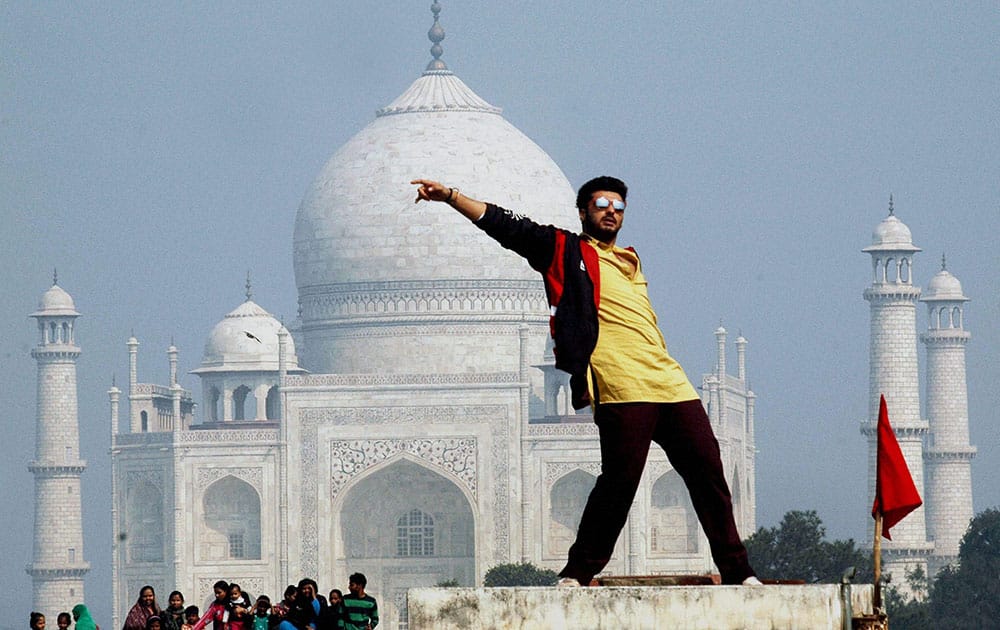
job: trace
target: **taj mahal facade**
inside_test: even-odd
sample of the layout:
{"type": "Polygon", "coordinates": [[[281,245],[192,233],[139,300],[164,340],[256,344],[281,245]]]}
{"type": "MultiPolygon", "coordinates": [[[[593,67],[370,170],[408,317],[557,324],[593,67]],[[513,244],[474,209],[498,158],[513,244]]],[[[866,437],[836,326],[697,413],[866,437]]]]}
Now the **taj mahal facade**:
{"type": "MultiPolygon", "coordinates": [[[[246,297],[209,332],[200,363],[191,370],[201,381],[200,399],[179,385],[179,350],[169,347],[170,383],[140,383],[140,365],[147,360],[135,335],[125,342],[130,364],[128,384],[108,391],[112,434],[113,625],[117,628],[141,585],[151,584],[163,595],[176,587],[200,605],[217,579],[236,581],[249,593],[275,595],[304,576],[339,585],[354,570],[366,573],[387,622],[405,624],[405,589],[447,582],[473,587],[497,564],[525,562],[556,570],[562,567],[587,496],[600,472],[600,449],[591,414],[570,409],[568,375],[555,369],[542,279],[526,264],[452,212],[424,212],[406,182],[419,174],[463,184],[463,193],[529,211],[536,221],[572,228],[575,191],[550,157],[451,72],[440,58],[443,33],[434,14],[432,61],[420,77],[332,156],[307,192],[296,217],[293,252],[300,315],[287,326],[254,301],[248,279],[246,297]]],[[[715,569],[683,483],[659,449],[653,450],[630,515],[606,574],[712,573],[715,569]]],[[[754,394],[748,387],[746,338],[732,339],[721,325],[714,332],[716,363],[696,380],[720,445],[739,530],[745,537],[756,530],[754,394]]],[[[36,518],[66,480],[77,491],[84,464],[73,449],[75,408],[45,406],[40,386],[39,443],[63,435],[36,458],[36,518]]],[[[73,299],[54,283],[35,315],[43,332],[36,354],[40,383],[51,370],[74,371],[73,299]]],[[[38,557],[32,568],[38,606],[67,583],[86,574],[81,535],[70,562],[38,557]]],[[[935,455],[938,469],[962,481],[972,452],[966,439],[935,455]]],[[[900,561],[929,555],[923,519],[900,544],[900,561]]],[[[959,312],[964,296],[951,284],[937,296],[959,312]]],[[[929,335],[961,347],[968,335],[951,330],[929,335]]],[[[918,442],[927,430],[916,412],[908,421],[918,442]]],[[[899,246],[894,232],[885,237],[882,249],[899,246]]],[[[906,452],[921,467],[919,445],[906,452]]],[[[874,288],[889,292],[883,275],[874,288]]]]}
{"type": "MultiPolygon", "coordinates": [[[[248,296],[210,332],[196,375],[202,380],[201,403],[177,384],[177,349],[168,349],[172,382],[162,385],[139,383],[139,340],[129,338],[130,375],[127,391],[110,390],[112,425],[129,427],[113,435],[114,610],[121,615],[142,584],[204,595],[218,578],[239,582],[247,592],[276,594],[303,575],[338,584],[352,571],[364,571],[379,597],[384,621],[402,621],[406,588],[449,581],[465,586],[477,585],[491,566],[525,561],[557,571],[564,563],[582,508],[601,468],[597,432],[589,412],[574,413],[569,405],[568,376],[556,370],[548,332],[549,313],[541,278],[519,259],[449,212],[432,213],[414,205],[408,182],[417,172],[463,183],[469,194],[528,209],[540,223],[572,222],[575,193],[556,163],[444,66],[439,49],[425,73],[332,156],[307,193],[296,218],[293,249],[300,315],[288,329],[248,296]]],[[[607,572],[617,574],[710,573],[714,566],[683,484],[661,452],[654,452],[630,517],[607,572]]],[[[741,532],[754,531],[754,395],[746,386],[744,338],[735,341],[739,375],[726,373],[726,331],[716,330],[719,361],[700,381],[725,460],[741,532]]]]}

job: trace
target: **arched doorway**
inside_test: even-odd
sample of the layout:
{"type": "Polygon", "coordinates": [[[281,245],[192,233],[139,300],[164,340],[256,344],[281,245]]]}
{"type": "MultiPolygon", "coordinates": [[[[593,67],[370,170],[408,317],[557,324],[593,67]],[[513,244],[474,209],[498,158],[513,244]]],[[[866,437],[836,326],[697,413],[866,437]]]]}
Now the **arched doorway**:
{"type": "Polygon", "coordinates": [[[129,563],[162,562],[164,553],[163,548],[164,525],[163,520],[163,495],[159,488],[146,480],[128,491],[126,525],[127,554],[129,563]]]}
{"type": "Polygon", "coordinates": [[[423,465],[406,459],[399,460],[372,473],[352,486],[346,494],[339,516],[342,535],[341,561],[348,572],[361,572],[367,576],[372,593],[377,593],[386,628],[404,618],[402,610],[406,588],[432,585],[452,580],[463,586],[474,586],[476,578],[475,555],[475,518],[468,498],[453,481],[423,465]]]}
{"type": "Polygon", "coordinates": [[[649,527],[650,554],[656,556],[682,554],[693,554],[698,552],[698,539],[699,525],[685,485],[677,472],[671,470],[660,477],[653,485],[650,498],[649,527]]]}
{"type": "Polygon", "coordinates": [[[228,474],[208,487],[203,497],[203,516],[206,534],[199,539],[200,555],[201,560],[242,560],[261,559],[261,506],[259,494],[251,485],[228,474]]]}
{"type": "Polygon", "coordinates": [[[552,556],[564,556],[575,539],[581,516],[588,497],[596,482],[596,477],[580,469],[576,469],[560,478],[552,487],[550,494],[550,514],[546,550],[552,556]]]}

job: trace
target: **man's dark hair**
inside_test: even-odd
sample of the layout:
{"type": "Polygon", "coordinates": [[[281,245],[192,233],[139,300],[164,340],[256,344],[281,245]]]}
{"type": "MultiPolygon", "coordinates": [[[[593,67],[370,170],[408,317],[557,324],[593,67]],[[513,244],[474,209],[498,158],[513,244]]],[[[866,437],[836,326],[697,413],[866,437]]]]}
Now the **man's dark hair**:
{"type": "Polygon", "coordinates": [[[618,193],[624,201],[627,197],[627,186],[622,180],[608,176],[602,176],[591,179],[581,186],[577,195],[576,205],[579,210],[585,210],[589,203],[593,194],[598,191],[606,191],[618,193]]]}
{"type": "Polygon", "coordinates": [[[308,584],[312,586],[314,591],[318,593],[318,585],[313,579],[309,578],[302,578],[298,584],[298,589],[301,590],[304,586],[308,584]]]}
{"type": "Polygon", "coordinates": [[[194,605],[190,605],[184,609],[185,616],[189,615],[200,616],[200,612],[199,607],[194,605]]]}
{"type": "Polygon", "coordinates": [[[367,587],[367,580],[364,574],[360,573],[354,573],[349,576],[349,582],[361,585],[363,587],[367,587]]]}

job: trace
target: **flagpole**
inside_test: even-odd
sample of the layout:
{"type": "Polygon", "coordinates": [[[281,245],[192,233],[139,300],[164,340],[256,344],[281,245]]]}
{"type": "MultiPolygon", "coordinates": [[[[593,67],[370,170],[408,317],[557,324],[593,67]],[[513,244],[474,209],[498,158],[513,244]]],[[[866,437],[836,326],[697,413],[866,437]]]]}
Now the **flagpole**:
{"type": "Polygon", "coordinates": [[[873,547],[874,560],[873,564],[874,568],[874,584],[873,607],[873,613],[877,615],[882,607],[881,598],[881,539],[882,523],[883,517],[880,510],[875,517],[875,531],[873,547]]]}

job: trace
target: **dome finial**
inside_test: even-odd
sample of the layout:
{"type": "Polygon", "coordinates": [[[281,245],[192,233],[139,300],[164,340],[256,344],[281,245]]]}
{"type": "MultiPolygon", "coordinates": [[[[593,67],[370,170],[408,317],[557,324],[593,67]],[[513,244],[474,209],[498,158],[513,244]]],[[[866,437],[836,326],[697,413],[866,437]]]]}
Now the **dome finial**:
{"type": "Polygon", "coordinates": [[[426,68],[425,72],[436,71],[448,71],[447,65],[440,58],[443,53],[443,49],[440,43],[445,37],[445,32],[443,28],[439,23],[439,14],[441,10],[441,4],[435,0],[430,7],[434,18],[434,22],[428,33],[428,37],[432,43],[431,52],[433,58],[426,68]]]}
{"type": "Polygon", "coordinates": [[[250,270],[247,270],[247,277],[245,286],[246,290],[246,301],[250,301],[252,297],[252,287],[251,283],[250,270]]]}
{"type": "Polygon", "coordinates": [[[57,270],[55,267],[53,270],[53,286],[57,285],[58,276],[57,275],[57,270]]]}
{"type": "Polygon", "coordinates": [[[889,215],[892,216],[894,215],[894,210],[893,197],[892,193],[890,193],[889,204],[889,215]]]}
{"type": "Polygon", "coordinates": [[[941,269],[942,271],[946,271],[946,257],[944,253],[943,252],[941,259],[941,269]]]}

